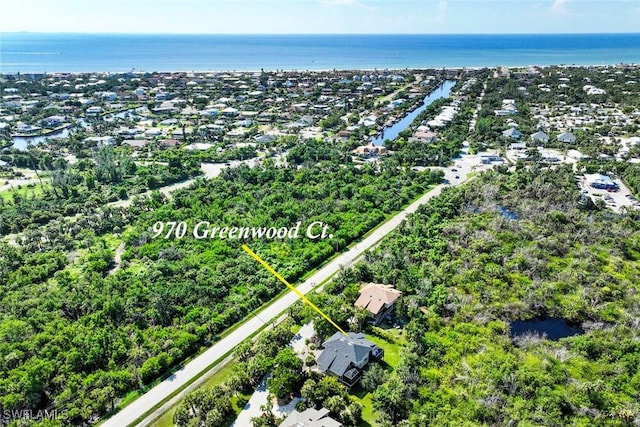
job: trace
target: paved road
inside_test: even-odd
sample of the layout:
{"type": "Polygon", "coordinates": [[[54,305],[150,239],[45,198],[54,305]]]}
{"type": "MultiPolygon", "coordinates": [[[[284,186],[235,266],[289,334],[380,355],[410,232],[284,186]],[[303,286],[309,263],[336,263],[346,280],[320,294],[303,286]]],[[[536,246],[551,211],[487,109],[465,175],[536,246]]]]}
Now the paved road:
{"type": "MultiPolygon", "coordinates": [[[[201,169],[204,173],[204,179],[211,179],[218,176],[223,169],[236,167],[243,163],[251,167],[255,167],[263,157],[259,157],[242,161],[236,160],[224,164],[222,163],[201,163],[201,169]]],[[[194,178],[161,187],[158,190],[167,197],[171,197],[171,193],[179,189],[188,187],[196,181],[196,178],[194,178]]],[[[131,198],[114,202],[108,203],[107,206],[116,207],[127,207],[132,204],[134,197],[146,197],[152,195],[152,190],[132,196],[131,198]]],[[[277,166],[283,164],[283,159],[287,152],[277,154],[271,157],[277,166]]]]}
{"type": "MultiPolygon", "coordinates": [[[[6,181],[7,183],[0,186],[0,192],[10,190],[19,186],[26,186],[30,184],[37,184],[41,181],[37,178],[29,178],[27,179],[11,179],[6,181]]],[[[42,182],[44,183],[48,182],[48,178],[42,178],[42,182]]]]}
{"type": "MultiPolygon", "coordinates": [[[[254,316],[250,318],[241,326],[215,344],[169,378],[156,386],[102,424],[105,427],[118,427],[129,426],[138,418],[147,412],[166,397],[180,388],[205,369],[212,363],[234,349],[236,345],[244,341],[263,326],[277,319],[278,315],[296,302],[299,298],[292,292],[288,292],[254,316]]],[[[378,228],[366,238],[360,242],[347,252],[341,254],[297,287],[301,293],[306,294],[312,290],[315,285],[326,280],[339,271],[341,267],[350,265],[357,258],[392,231],[411,213],[415,212],[419,206],[425,203],[442,192],[444,185],[438,185],[378,228]]],[[[458,163],[464,163],[461,168],[459,178],[450,181],[451,185],[458,185],[467,179],[466,173],[472,170],[472,165],[480,165],[479,158],[475,156],[464,156],[458,163]]],[[[238,256],[250,256],[243,253],[238,256]]],[[[447,171],[449,177],[453,172],[447,171]]]]}

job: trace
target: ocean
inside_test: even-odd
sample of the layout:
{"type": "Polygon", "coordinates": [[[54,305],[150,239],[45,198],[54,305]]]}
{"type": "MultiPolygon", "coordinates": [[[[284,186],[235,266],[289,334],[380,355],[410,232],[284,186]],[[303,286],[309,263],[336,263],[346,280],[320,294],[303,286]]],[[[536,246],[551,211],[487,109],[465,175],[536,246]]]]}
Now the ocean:
{"type": "Polygon", "coordinates": [[[271,70],[376,69],[508,66],[547,65],[594,65],[624,63],[640,63],[640,33],[628,34],[486,35],[172,35],[0,33],[0,73],[168,71],[271,70]]]}

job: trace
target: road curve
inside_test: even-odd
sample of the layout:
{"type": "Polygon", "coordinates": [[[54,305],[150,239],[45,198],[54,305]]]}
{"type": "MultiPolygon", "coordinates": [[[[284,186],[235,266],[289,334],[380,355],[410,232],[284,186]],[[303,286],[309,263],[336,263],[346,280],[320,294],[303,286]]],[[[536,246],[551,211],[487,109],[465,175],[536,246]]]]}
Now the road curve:
{"type": "MultiPolygon", "coordinates": [[[[149,411],[166,397],[182,387],[211,364],[235,348],[235,346],[244,341],[264,325],[276,320],[279,314],[295,303],[299,299],[294,293],[290,291],[270,304],[256,315],[251,317],[242,325],[209,348],[171,376],[151,389],[100,425],[104,427],[115,427],[132,426],[134,421],[149,411]]],[[[432,198],[440,194],[445,186],[441,184],[435,187],[379,227],[368,236],[348,251],[339,255],[297,287],[301,293],[306,294],[313,289],[315,285],[324,281],[340,270],[341,266],[348,266],[358,257],[373,246],[393,230],[411,213],[415,212],[420,205],[424,204],[432,198]]],[[[451,183],[456,186],[467,180],[467,174],[463,172],[462,176],[451,183]]],[[[476,156],[466,156],[465,163],[471,161],[476,156]]],[[[244,253],[239,256],[249,256],[244,253]]]]}

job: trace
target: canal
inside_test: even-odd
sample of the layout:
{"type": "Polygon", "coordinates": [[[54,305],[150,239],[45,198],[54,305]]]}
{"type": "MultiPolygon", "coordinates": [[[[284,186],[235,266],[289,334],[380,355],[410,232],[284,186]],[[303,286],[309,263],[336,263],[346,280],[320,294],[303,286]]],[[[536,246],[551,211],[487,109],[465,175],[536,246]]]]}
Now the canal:
{"type": "MultiPolygon", "coordinates": [[[[70,134],[69,128],[64,128],[62,130],[45,135],[38,135],[23,137],[12,137],[12,141],[13,145],[11,147],[22,151],[27,150],[28,146],[33,145],[38,145],[50,138],[67,138],[70,134]]],[[[142,120],[144,117],[139,114],[148,112],[146,105],[142,107],[133,108],[114,113],[105,114],[102,119],[108,122],[112,121],[116,119],[133,120],[138,119],[142,120]]],[[[84,128],[88,128],[90,125],[85,119],[81,118],[77,120],[84,128]]]]}
{"type": "Polygon", "coordinates": [[[408,128],[413,122],[417,116],[436,100],[449,97],[452,89],[456,82],[450,80],[446,80],[437,88],[425,97],[423,104],[409,113],[393,125],[384,128],[381,134],[371,140],[373,144],[380,146],[386,139],[393,140],[398,137],[399,133],[408,128]]]}

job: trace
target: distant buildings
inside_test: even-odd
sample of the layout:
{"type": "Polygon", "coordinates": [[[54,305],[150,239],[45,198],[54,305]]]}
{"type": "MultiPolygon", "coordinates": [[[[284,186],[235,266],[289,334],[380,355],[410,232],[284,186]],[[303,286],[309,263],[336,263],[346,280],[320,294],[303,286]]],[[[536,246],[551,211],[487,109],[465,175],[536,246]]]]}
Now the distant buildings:
{"type": "Polygon", "coordinates": [[[370,145],[365,145],[357,147],[353,152],[355,154],[362,157],[369,157],[376,156],[389,153],[388,152],[387,148],[383,146],[378,146],[372,143],[368,144],[370,145]]]}
{"type": "Polygon", "coordinates": [[[520,132],[516,129],[512,127],[510,127],[510,128],[502,132],[502,135],[509,138],[516,140],[519,140],[521,136],[521,132],[520,132]]]}
{"type": "Polygon", "coordinates": [[[503,99],[501,108],[497,110],[494,111],[495,115],[498,116],[502,116],[513,115],[517,113],[517,109],[515,104],[515,100],[511,99],[503,99]]]}
{"type": "Polygon", "coordinates": [[[535,143],[540,143],[544,144],[548,143],[549,139],[549,137],[546,133],[542,131],[538,131],[530,135],[531,141],[535,143]]]}
{"type": "Polygon", "coordinates": [[[587,184],[591,187],[597,189],[618,191],[619,185],[610,178],[609,176],[600,174],[585,174],[585,180],[587,184]]]}
{"type": "Polygon", "coordinates": [[[556,137],[559,142],[568,143],[572,144],[576,142],[576,138],[575,135],[570,132],[563,132],[556,137]]]}
{"type": "Polygon", "coordinates": [[[589,95],[601,95],[606,94],[606,90],[598,88],[592,85],[585,85],[584,87],[583,85],[583,90],[589,95]]]}
{"type": "Polygon", "coordinates": [[[100,146],[111,145],[115,144],[115,140],[114,137],[110,136],[92,136],[94,137],[90,137],[86,138],[85,142],[90,143],[90,144],[100,146]]]}

